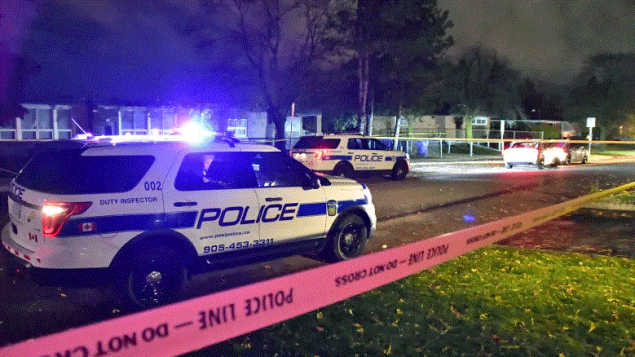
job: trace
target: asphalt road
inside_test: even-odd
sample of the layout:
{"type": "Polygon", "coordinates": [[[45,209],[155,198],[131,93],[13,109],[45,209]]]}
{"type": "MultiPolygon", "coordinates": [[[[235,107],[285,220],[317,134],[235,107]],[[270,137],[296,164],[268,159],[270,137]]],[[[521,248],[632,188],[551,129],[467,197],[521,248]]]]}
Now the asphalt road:
{"type": "MultiPolygon", "coordinates": [[[[366,248],[367,252],[380,250],[454,231],[556,203],[587,194],[593,190],[613,187],[632,181],[635,165],[631,162],[615,162],[600,164],[563,166],[555,169],[538,170],[530,167],[516,167],[508,171],[500,161],[487,162],[414,164],[412,173],[403,181],[397,182],[377,177],[362,179],[371,189],[379,220],[377,232],[366,248]]],[[[0,345],[122,315],[109,301],[101,290],[88,288],[40,287],[27,280],[10,278],[0,269],[0,345]]],[[[184,290],[184,298],[198,296],[313,267],[323,263],[300,256],[196,275],[184,290]]]]}

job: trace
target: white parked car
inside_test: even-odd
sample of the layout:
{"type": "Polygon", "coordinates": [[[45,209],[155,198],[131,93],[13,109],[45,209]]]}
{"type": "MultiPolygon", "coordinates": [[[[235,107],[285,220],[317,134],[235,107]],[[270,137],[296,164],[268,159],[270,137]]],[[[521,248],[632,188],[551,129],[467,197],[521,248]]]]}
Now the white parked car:
{"type": "Polygon", "coordinates": [[[578,144],[566,142],[558,142],[550,144],[550,148],[558,152],[558,157],[563,159],[562,163],[570,164],[575,163],[585,164],[589,158],[588,146],[585,144],[578,144]]]}
{"type": "Polygon", "coordinates": [[[336,134],[320,136],[304,136],[296,143],[290,153],[293,158],[299,161],[312,170],[337,176],[352,177],[357,173],[389,174],[394,180],[404,180],[410,169],[410,163],[408,154],[401,151],[394,151],[376,138],[351,134],[336,134]]]}
{"type": "Polygon", "coordinates": [[[503,159],[507,168],[511,168],[518,165],[535,165],[538,169],[542,169],[545,166],[556,167],[566,161],[566,154],[560,149],[547,146],[545,143],[528,141],[524,141],[520,142],[515,142],[511,143],[510,147],[503,151],[503,159]]]}
{"type": "Polygon", "coordinates": [[[238,264],[242,261],[314,252],[331,261],[345,260],[360,255],[376,226],[376,215],[370,192],[366,186],[345,178],[319,176],[282,152],[270,146],[242,143],[231,138],[195,145],[179,140],[160,142],[106,142],[102,140],[70,141],[54,150],[35,156],[12,182],[8,201],[10,221],[2,231],[2,244],[15,263],[32,271],[70,276],[75,272],[106,272],[117,300],[132,308],[143,308],[166,303],[175,299],[191,269],[206,263],[222,263],[238,264]]]}

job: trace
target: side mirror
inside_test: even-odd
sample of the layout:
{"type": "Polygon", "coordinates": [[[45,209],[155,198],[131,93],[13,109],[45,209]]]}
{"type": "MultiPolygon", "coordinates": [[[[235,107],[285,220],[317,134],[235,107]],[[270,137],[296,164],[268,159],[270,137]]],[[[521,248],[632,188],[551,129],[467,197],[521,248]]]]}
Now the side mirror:
{"type": "Polygon", "coordinates": [[[315,189],[321,188],[320,187],[320,181],[318,177],[314,175],[311,175],[307,174],[303,181],[302,187],[306,190],[315,189]]]}
{"type": "Polygon", "coordinates": [[[327,178],[323,176],[317,176],[318,179],[321,186],[330,186],[331,184],[330,180],[327,178]]]}

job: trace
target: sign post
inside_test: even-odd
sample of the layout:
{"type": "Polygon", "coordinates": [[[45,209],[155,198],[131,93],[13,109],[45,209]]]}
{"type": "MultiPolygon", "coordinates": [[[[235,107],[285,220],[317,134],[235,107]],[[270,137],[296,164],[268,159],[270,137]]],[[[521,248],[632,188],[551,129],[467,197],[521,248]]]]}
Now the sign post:
{"type": "MultiPolygon", "coordinates": [[[[505,129],[505,120],[501,120],[500,124],[500,128],[501,140],[505,140],[504,139],[505,129]]],[[[502,141],[499,144],[499,149],[502,153],[502,151],[504,148],[504,142],[502,141]]]]}
{"type": "Polygon", "coordinates": [[[595,122],[596,118],[594,117],[588,117],[587,120],[587,126],[589,129],[589,143],[588,145],[589,157],[591,153],[591,147],[592,137],[593,139],[592,130],[594,126],[595,128],[595,122]]]}

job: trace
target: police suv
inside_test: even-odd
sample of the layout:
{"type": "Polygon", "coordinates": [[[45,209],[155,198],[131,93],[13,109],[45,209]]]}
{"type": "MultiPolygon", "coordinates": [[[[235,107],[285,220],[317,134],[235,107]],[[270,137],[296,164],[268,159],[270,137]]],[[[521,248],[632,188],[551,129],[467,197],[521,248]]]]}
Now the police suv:
{"type": "Polygon", "coordinates": [[[158,142],[116,142],[100,139],[65,142],[32,158],[12,182],[8,201],[10,221],[2,231],[2,244],[15,262],[37,272],[71,273],[80,270],[108,272],[111,290],[119,302],[133,308],[143,308],[166,303],[176,298],[187,277],[202,262],[236,264],[248,258],[259,259],[314,252],[331,261],[345,260],[360,255],[376,224],[375,209],[367,186],[345,178],[319,176],[274,147],[218,138],[198,146],[178,139],[158,142]],[[210,161],[204,173],[204,160],[210,161]]]}
{"type": "Polygon", "coordinates": [[[355,173],[362,172],[366,173],[389,174],[394,180],[403,180],[409,172],[409,155],[400,151],[393,151],[383,143],[377,139],[360,135],[339,135],[313,136],[302,136],[290,152],[291,156],[309,168],[315,171],[331,174],[335,176],[353,177],[355,173]]]}

